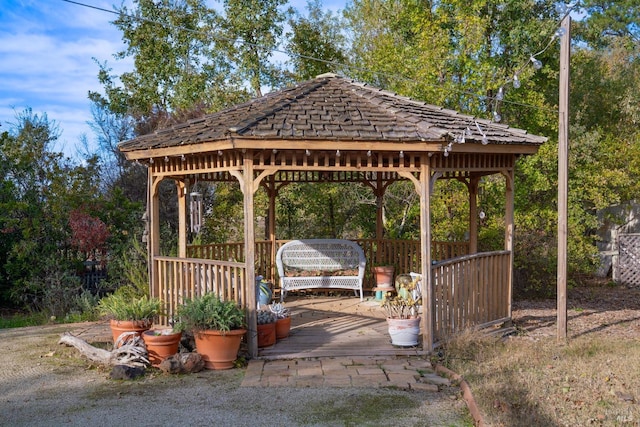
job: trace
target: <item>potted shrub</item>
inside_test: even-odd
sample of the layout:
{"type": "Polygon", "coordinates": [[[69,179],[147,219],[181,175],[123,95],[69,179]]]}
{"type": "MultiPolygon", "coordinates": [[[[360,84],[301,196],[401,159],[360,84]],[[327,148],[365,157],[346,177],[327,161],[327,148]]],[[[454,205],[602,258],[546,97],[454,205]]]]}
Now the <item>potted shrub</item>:
{"type": "Polygon", "coordinates": [[[219,296],[213,293],[207,293],[202,296],[186,300],[178,310],[178,316],[179,320],[176,329],[182,331],[189,330],[193,331],[197,353],[201,355],[207,369],[228,369],[232,368],[237,357],[242,338],[246,332],[245,323],[246,319],[245,312],[235,301],[222,301],[219,296]]]}
{"type": "Polygon", "coordinates": [[[291,324],[291,318],[289,312],[287,308],[285,308],[284,303],[275,303],[270,306],[270,310],[275,314],[277,318],[276,323],[276,339],[283,339],[288,337],[290,332],[291,324]]]}
{"type": "Polygon", "coordinates": [[[274,345],[276,341],[276,325],[277,315],[269,310],[259,310],[257,313],[257,339],[259,348],[274,345]]]}
{"type": "Polygon", "coordinates": [[[177,353],[182,335],[181,331],[177,331],[171,328],[164,329],[150,329],[143,332],[142,337],[148,352],[149,360],[152,366],[158,366],[164,359],[177,353]]]}
{"type": "Polygon", "coordinates": [[[101,314],[110,318],[110,326],[114,342],[116,343],[120,335],[125,332],[135,332],[139,335],[143,332],[151,328],[154,318],[160,313],[161,307],[161,301],[156,298],[151,298],[146,295],[140,296],[136,296],[122,288],[115,292],[101,299],[98,305],[98,309],[101,314]]]}
{"type": "Polygon", "coordinates": [[[419,279],[402,284],[396,296],[391,292],[386,292],[381,303],[381,307],[385,310],[389,333],[392,345],[404,347],[418,345],[420,332],[420,318],[417,312],[419,303],[413,296],[419,279]]]}

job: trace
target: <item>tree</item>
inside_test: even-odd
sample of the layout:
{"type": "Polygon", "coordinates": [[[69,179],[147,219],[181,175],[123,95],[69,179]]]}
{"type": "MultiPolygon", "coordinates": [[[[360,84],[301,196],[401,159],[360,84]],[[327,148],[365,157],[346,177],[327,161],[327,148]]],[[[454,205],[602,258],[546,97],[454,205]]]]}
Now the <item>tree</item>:
{"type": "Polygon", "coordinates": [[[268,61],[278,44],[283,31],[283,25],[286,19],[286,12],[279,9],[286,4],[286,0],[223,0],[225,17],[219,20],[220,27],[224,32],[224,38],[220,39],[221,46],[228,57],[233,59],[237,75],[247,82],[251,88],[254,97],[261,97],[263,86],[277,87],[280,82],[280,68],[273,65],[268,61]]]}
{"type": "Polygon", "coordinates": [[[231,73],[231,66],[218,44],[220,40],[213,36],[220,32],[217,11],[208,8],[202,0],[164,0],[160,2],[149,0],[135,0],[133,10],[123,6],[119,17],[114,23],[122,32],[127,48],[116,55],[117,60],[133,56],[134,70],[118,76],[122,86],[117,84],[117,79],[106,64],[100,64],[98,78],[105,89],[104,95],[92,91],[89,97],[101,107],[106,106],[114,114],[134,117],[136,124],[136,135],[144,134],[154,130],[159,126],[217,109],[245,98],[247,93],[242,89],[242,82],[231,73]]]}
{"type": "Polygon", "coordinates": [[[41,282],[45,287],[47,276],[51,275],[53,266],[63,277],[65,268],[74,269],[72,263],[76,258],[69,255],[70,239],[68,218],[70,210],[99,199],[99,169],[95,158],[88,159],[85,165],[78,166],[58,153],[52,152],[51,148],[59,135],[57,125],[49,121],[46,114],[38,115],[28,109],[16,115],[16,121],[10,124],[10,130],[3,133],[0,142],[0,163],[3,169],[0,202],[0,229],[3,235],[0,258],[0,297],[5,304],[11,294],[15,301],[36,303],[43,288],[38,288],[36,294],[22,291],[32,289],[34,283],[41,282]]]}
{"type": "Polygon", "coordinates": [[[287,34],[288,41],[287,48],[292,55],[290,61],[294,69],[294,78],[299,81],[313,78],[324,73],[341,71],[347,59],[344,50],[345,39],[341,31],[341,23],[339,18],[330,11],[323,12],[321,0],[309,0],[307,4],[308,16],[304,17],[297,13],[289,19],[289,25],[291,29],[287,34]]]}

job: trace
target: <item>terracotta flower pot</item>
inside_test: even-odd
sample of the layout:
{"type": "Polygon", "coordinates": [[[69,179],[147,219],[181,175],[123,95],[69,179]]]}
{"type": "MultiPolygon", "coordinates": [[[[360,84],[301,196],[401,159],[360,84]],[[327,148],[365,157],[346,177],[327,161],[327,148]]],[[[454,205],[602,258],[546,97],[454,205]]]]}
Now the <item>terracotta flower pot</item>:
{"type": "Polygon", "coordinates": [[[406,319],[387,318],[388,329],[392,345],[407,347],[417,346],[419,341],[420,331],[420,316],[406,319]]]}
{"type": "Polygon", "coordinates": [[[150,329],[152,325],[152,321],[150,320],[121,321],[111,319],[110,322],[110,326],[114,343],[115,343],[120,335],[125,332],[136,332],[137,335],[141,335],[145,331],[150,329]]]}
{"type": "Polygon", "coordinates": [[[196,349],[201,356],[205,363],[205,368],[208,369],[220,370],[233,368],[240,346],[243,337],[247,329],[238,329],[225,332],[214,330],[208,330],[196,331],[194,334],[196,349]]]}
{"type": "Polygon", "coordinates": [[[386,288],[393,289],[394,287],[393,283],[394,267],[392,266],[377,266],[373,268],[374,274],[377,288],[386,288]]]}
{"type": "Polygon", "coordinates": [[[179,348],[180,340],[182,335],[181,332],[174,332],[170,329],[166,329],[164,330],[148,330],[142,333],[142,337],[145,343],[152,366],[157,366],[166,358],[177,353],[179,348]]]}
{"type": "Polygon", "coordinates": [[[276,341],[276,322],[272,322],[274,323],[262,324],[257,325],[257,339],[259,348],[274,345],[276,341]]]}
{"type": "Polygon", "coordinates": [[[291,318],[292,317],[288,316],[284,318],[279,318],[276,322],[276,339],[283,339],[288,337],[290,332],[291,322],[291,318]]]}

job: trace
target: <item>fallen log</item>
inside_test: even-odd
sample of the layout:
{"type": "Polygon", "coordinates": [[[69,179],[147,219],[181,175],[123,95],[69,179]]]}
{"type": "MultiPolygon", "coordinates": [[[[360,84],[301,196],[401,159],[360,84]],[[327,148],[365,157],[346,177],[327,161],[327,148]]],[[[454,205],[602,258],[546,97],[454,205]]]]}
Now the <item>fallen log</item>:
{"type": "Polygon", "coordinates": [[[74,347],[80,351],[80,353],[92,361],[108,366],[123,365],[138,367],[145,367],[150,365],[148,358],[148,353],[142,339],[134,333],[125,333],[134,335],[123,337],[124,333],[118,338],[114,350],[110,351],[95,347],[80,338],[75,336],[68,332],[64,332],[61,336],[59,343],[74,347]]]}

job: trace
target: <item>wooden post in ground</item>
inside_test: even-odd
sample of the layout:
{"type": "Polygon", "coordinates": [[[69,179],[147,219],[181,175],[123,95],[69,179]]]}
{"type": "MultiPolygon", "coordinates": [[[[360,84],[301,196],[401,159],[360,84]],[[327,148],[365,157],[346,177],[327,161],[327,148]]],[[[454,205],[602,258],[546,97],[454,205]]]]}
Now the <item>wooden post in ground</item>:
{"type": "Polygon", "coordinates": [[[558,152],[558,226],[557,293],[557,339],[561,341],[567,339],[567,254],[568,178],[568,162],[569,114],[570,43],[571,39],[570,34],[571,17],[567,15],[562,21],[561,28],[565,30],[561,40],[559,89],[559,129],[558,152]]]}

